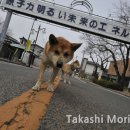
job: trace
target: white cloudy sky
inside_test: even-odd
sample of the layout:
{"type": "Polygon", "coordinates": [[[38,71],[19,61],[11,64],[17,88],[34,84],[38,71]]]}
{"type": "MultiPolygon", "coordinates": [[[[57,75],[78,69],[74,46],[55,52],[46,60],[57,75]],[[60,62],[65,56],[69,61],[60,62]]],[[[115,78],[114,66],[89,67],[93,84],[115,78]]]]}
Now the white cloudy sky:
{"type": "MultiPolygon", "coordinates": [[[[49,34],[53,33],[54,34],[57,36],[62,36],[69,40],[69,41],[73,42],[80,43],[81,41],[79,37],[80,37],[81,33],[79,33],[74,31],[68,30],[70,29],[65,29],[61,27],[57,27],[53,25],[47,24],[46,22],[42,21],[36,21],[34,27],[36,31],[41,23],[42,28],[46,28],[46,34],[44,34],[41,32],[40,31],[39,37],[37,43],[39,45],[44,47],[45,42],[48,38],[49,34]]],[[[9,27],[12,31],[12,36],[18,40],[19,40],[19,38],[24,36],[24,37],[28,38],[28,37],[33,20],[29,18],[25,18],[15,15],[13,15],[11,19],[11,21],[9,27]]],[[[104,17],[108,17],[113,11],[114,13],[115,4],[119,4],[119,0],[88,0],[91,4],[93,7],[93,13],[97,15],[103,16],[104,17]]],[[[66,6],[70,6],[72,0],[60,1],[62,0],[55,0],[55,3],[60,4],[66,6]]],[[[82,51],[85,45],[85,42],[80,49],[76,51],[75,56],[75,57],[78,56],[78,58],[81,62],[82,55],[81,51],[82,51]]],[[[6,14],[6,10],[4,13],[1,9],[0,11],[0,19],[1,17],[4,21],[6,14]]],[[[31,34],[31,39],[34,40],[36,36],[34,33],[32,36],[31,34]]],[[[78,9],[80,9],[83,7],[79,6],[78,9]]],[[[122,1],[126,1],[128,0],[124,0],[122,1]]],[[[84,10],[86,9],[84,8],[83,8],[84,10]]],[[[50,1],[52,0],[47,0],[50,1]]]]}

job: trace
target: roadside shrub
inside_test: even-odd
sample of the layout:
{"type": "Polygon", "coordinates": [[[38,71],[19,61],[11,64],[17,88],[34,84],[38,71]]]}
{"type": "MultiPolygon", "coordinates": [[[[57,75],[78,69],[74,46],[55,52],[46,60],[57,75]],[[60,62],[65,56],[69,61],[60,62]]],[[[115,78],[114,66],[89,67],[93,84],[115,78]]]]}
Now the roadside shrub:
{"type": "Polygon", "coordinates": [[[109,88],[114,90],[123,91],[123,86],[119,85],[121,84],[111,82],[111,81],[102,80],[101,78],[101,80],[93,79],[93,82],[104,87],[109,88]]]}

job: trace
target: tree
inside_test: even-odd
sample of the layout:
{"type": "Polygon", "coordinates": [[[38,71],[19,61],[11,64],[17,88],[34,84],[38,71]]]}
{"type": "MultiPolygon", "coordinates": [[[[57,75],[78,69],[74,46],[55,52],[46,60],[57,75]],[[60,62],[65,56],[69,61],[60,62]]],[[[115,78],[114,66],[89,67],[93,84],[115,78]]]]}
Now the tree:
{"type": "Polygon", "coordinates": [[[130,2],[126,1],[120,0],[120,3],[115,5],[115,8],[116,10],[114,14],[115,14],[115,16],[117,19],[118,20],[126,24],[130,24],[130,2]]]}
{"type": "MultiPolygon", "coordinates": [[[[114,6],[116,6],[116,13],[115,13],[117,17],[119,20],[120,21],[127,25],[130,24],[130,2],[126,1],[122,1],[124,0],[120,1],[120,4],[114,6]]],[[[124,67],[121,79],[122,83],[125,79],[125,75],[129,64],[129,57],[130,53],[129,55],[130,51],[129,53],[130,49],[130,45],[128,45],[124,44],[124,48],[120,43],[119,51],[120,50],[122,56],[124,67]],[[124,54],[125,50],[126,52],[125,57],[124,54]]]]}
{"type": "Polygon", "coordinates": [[[87,35],[89,34],[83,36],[85,37],[84,39],[88,44],[86,48],[85,48],[87,55],[88,53],[90,57],[95,65],[95,69],[99,63],[100,67],[101,65],[102,70],[105,70],[107,63],[111,60],[113,60],[115,70],[117,77],[117,82],[122,84],[123,85],[125,81],[125,78],[126,72],[128,68],[130,52],[130,46],[123,43],[122,43],[115,41],[111,40],[101,37],[94,36],[92,35],[87,35]],[[123,71],[121,74],[118,66],[118,60],[122,60],[123,62],[123,71]]]}
{"type": "Polygon", "coordinates": [[[122,83],[120,84],[124,85],[126,72],[128,68],[129,61],[130,51],[130,46],[123,43],[117,42],[115,41],[113,45],[110,41],[111,40],[107,40],[103,38],[101,39],[105,42],[103,43],[107,43],[104,45],[98,45],[102,47],[102,49],[101,47],[102,51],[108,51],[112,56],[114,64],[114,67],[118,78],[117,79],[118,83],[122,83]],[[120,69],[119,71],[117,60],[122,60],[123,62],[123,71],[124,72],[120,73],[120,69]]]}
{"type": "MultiPolygon", "coordinates": [[[[84,34],[82,38],[88,44],[86,48],[87,55],[88,53],[93,62],[96,61],[95,63],[97,64],[97,63],[101,65],[101,66],[103,69],[105,64],[109,62],[109,60],[113,60],[114,66],[117,76],[117,82],[122,84],[122,86],[124,85],[126,72],[128,68],[129,63],[130,51],[130,45],[128,45],[124,43],[119,42],[111,40],[101,37],[99,37],[87,34],[84,34]],[[118,60],[122,60],[123,62],[123,71],[121,74],[118,66],[118,60]]],[[[126,24],[130,23],[130,5],[126,2],[120,1],[120,3],[117,7],[116,5],[116,11],[118,12],[116,16],[117,16],[118,20],[119,20],[125,24],[128,25],[126,24]]]]}
{"type": "Polygon", "coordinates": [[[93,36],[94,35],[85,34],[81,36],[81,39],[87,43],[86,49],[85,47],[84,49],[85,53],[87,53],[93,62],[95,67],[95,70],[93,75],[96,77],[97,75],[97,69],[100,65],[101,69],[101,70],[105,71],[107,67],[108,63],[111,58],[110,52],[109,54],[107,51],[101,51],[98,45],[99,45],[98,42],[99,38],[98,40],[99,37],[93,36]]]}

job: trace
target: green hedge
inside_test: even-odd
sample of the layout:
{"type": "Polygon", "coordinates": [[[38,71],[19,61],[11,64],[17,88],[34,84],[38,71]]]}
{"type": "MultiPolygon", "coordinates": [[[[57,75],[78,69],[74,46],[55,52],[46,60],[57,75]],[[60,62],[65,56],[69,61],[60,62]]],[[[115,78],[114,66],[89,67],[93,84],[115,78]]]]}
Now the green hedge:
{"type": "Polygon", "coordinates": [[[101,80],[93,79],[93,82],[104,87],[116,90],[121,91],[123,91],[123,86],[119,85],[121,84],[111,82],[111,81],[102,80],[101,78],[101,80]]]}

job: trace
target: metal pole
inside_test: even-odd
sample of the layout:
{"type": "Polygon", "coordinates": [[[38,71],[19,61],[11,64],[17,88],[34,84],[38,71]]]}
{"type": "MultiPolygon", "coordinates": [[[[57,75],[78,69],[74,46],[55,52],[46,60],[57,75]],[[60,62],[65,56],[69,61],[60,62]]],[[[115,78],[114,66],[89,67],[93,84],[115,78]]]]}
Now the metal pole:
{"type": "Polygon", "coordinates": [[[29,41],[31,34],[34,24],[36,20],[35,18],[32,24],[32,25],[28,38],[29,41]]]}
{"type": "Polygon", "coordinates": [[[2,0],[0,0],[0,5],[2,2],[2,0]]]}
{"type": "Polygon", "coordinates": [[[38,37],[41,27],[41,25],[39,25],[39,26],[36,38],[35,43],[36,44],[38,37]]]}
{"type": "Polygon", "coordinates": [[[85,50],[83,50],[83,55],[81,63],[81,69],[82,71],[83,61],[85,53],[85,50]]]}
{"type": "Polygon", "coordinates": [[[11,19],[12,13],[12,11],[10,10],[8,10],[4,24],[2,28],[0,39],[0,52],[3,46],[3,43],[6,36],[7,30],[11,19]]]}
{"type": "Polygon", "coordinates": [[[82,71],[84,57],[85,53],[85,50],[83,50],[83,55],[80,68],[79,75],[80,78],[82,74],[81,74],[83,70],[82,71]]]}
{"type": "MultiPolygon", "coordinates": [[[[37,19],[35,18],[32,24],[29,35],[27,40],[29,40],[31,35],[32,30],[35,22],[37,19]]],[[[26,46],[25,48],[22,55],[21,60],[23,60],[26,50],[26,46]]]]}
{"type": "Polygon", "coordinates": [[[36,44],[37,42],[38,36],[41,29],[41,25],[40,24],[38,29],[36,38],[34,46],[32,52],[30,56],[29,65],[28,65],[30,68],[30,64],[31,65],[34,53],[36,44]]]}

